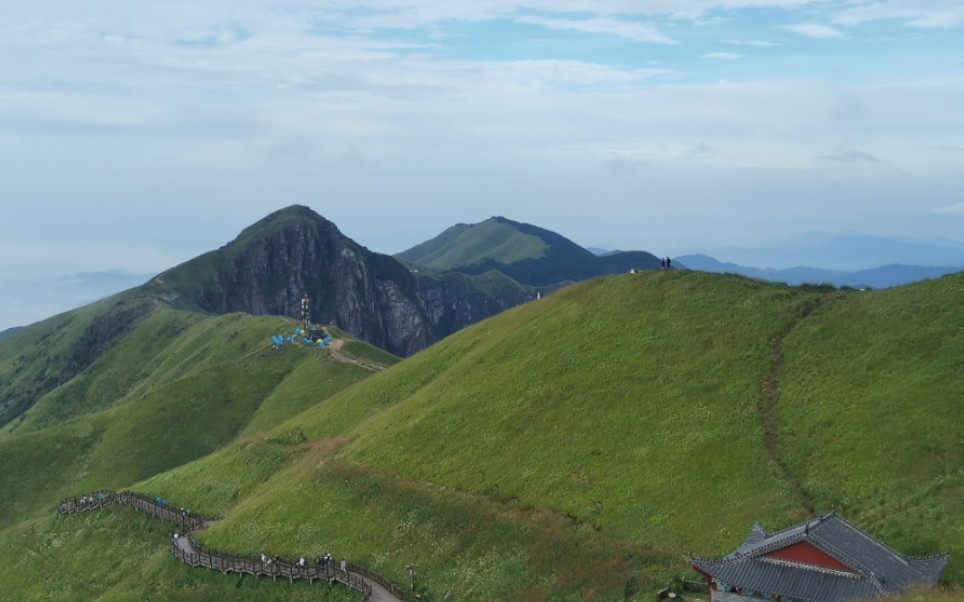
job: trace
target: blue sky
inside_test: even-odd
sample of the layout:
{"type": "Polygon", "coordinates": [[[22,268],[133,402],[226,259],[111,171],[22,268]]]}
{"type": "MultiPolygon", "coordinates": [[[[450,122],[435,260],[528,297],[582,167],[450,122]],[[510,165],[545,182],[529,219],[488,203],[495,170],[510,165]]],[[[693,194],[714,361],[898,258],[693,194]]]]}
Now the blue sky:
{"type": "Polygon", "coordinates": [[[959,0],[482,0],[467,2],[427,0],[171,0],[167,2],[4,0],[0,13],[0,328],[40,319],[57,308],[57,301],[43,298],[47,278],[92,271],[156,272],[230,240],[242,227],[292,202],[309,205],[364,245],[381,252],[400,252],[453,224],[502,215],[555,230],[584,245],[680,253],[732,245],[755,246],[813,231],[857,231],[887,236],[964,238],[964,7],[959,0]]]}

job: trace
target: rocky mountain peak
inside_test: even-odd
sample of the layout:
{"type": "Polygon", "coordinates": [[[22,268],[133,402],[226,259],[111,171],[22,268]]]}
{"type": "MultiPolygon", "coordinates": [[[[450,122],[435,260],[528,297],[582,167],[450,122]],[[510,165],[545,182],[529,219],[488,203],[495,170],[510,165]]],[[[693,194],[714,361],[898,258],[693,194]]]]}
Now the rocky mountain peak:
{"type": "Polygon", "coordinates": [[[302,297],[310,298],[312,321],[333,324],[369,342],[398,355],[408,355],[465,326],[527,299],[524,291],[518,288],[510,297],[481,290],[469,276],[460,275],[442,279],[417,276],[391,256],[374,253],[341,233],[335,225],[305,206],[294,205],[273,213],[247,228],[228,245],[169,270],[154,280],[168,298],[175,296],[204,311],[214,313],[240,312],[300,317],[302,297]]]}

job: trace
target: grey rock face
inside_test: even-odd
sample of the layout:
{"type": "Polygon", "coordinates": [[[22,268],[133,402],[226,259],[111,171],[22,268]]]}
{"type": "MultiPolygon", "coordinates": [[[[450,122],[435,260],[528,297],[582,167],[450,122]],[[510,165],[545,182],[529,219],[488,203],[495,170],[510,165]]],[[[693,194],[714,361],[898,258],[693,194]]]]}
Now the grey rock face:
{"type": "Polygon", "coordinates": [[[438,279],[413,274],[394,258],[369,251],[342,234],[335,225],[306,208],[295,206],[275,213],[242,232],[237,239],[217,251],[199,257],[160,275],[157,279],[204,311],[223,313],[238,311],[299,317],[302,296],[310,297],[312,321],[333,324],[372,344],[399,355],[409,355],[466,326],[528,299],[523,290],[498,299],[474,286],[472,278],[461,274],[438,279]]]}

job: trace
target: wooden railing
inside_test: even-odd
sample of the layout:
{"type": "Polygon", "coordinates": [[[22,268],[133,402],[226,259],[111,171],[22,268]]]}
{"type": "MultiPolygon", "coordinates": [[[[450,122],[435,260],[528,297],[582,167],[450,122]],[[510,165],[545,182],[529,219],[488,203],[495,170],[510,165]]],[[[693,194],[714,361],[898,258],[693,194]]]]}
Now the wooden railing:
{"type": "Polygon", "coordinates": [[[105,491],[101,491],[91,494],[64,500],[59,504],[59,514],[67,514],[95,510],[114,504],[125,504],[164,520],[183,527],[188,530],[203,528],[206,522],[210,522],[214,520],[196,516],[185,511],[161,504],[147,496],[128,491],[121,492],[105,491]]]}
{"type": "Polygon", "coordinates": [[[337,581],[361,592],[367,601],[372,594],[372,582],[376,583],[400,600],[407,601],[417,599],[413,593],[407,591],[365,566],[346,562],[344,571],[333,562],[307,562],[302,567],[297,562],[279,558],[246,557],[205,550],[188,534],[192,530],[202,528],[215,520],[197,516],[181,509],[175,509],[147,496],[128,491],[120,492],[100,491],[95,493],[64,500],[59,504],[59,513],[63,515],[96,510],[115,504],[124,504],[184,528],[189,545],[180,545],[172,539],[171,546],[172,553],[180,560],[194,567],[259,576],[282,577],[290,580],[305,579],[312,583],[316,580],[337,581]]]}
{"type": "Polygon", "coordinates": [[[416,600],[417,598],[414,592],[402,588],[396,584],[365,566],[352,563],[347,563],[347,568],[352,572],[359,573],[368,579],[377,583],[386,589],[393,595],[401,600],[406,601],[416,600]]]}
{"type": "Polygon", "coordinates": [[[188,535],[190,543],[190,550],[172,542],[171,547],[173,554],[182,561],[194,567],[201,567],[226,573],[231,572],[255,576],[282,577],[290,580],[305,579],[312,583],[316,580],[337,581],[361,592],[367,600],[372,592],[372,587],[361,574],[356,574],[350,570],[342,570],[333,564],[322,564],[306,562],[305,566],[300,566],[297,562],[285,559],[270,558],[263,560],[258,557],[249,557],[230,555],[207,551],[188,535]]]}

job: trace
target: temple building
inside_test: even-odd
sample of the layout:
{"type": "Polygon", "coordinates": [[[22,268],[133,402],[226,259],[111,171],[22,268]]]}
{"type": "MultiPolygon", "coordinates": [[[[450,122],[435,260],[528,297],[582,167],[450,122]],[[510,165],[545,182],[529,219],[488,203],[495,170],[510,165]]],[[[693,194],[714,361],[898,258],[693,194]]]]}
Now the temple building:
{"type": "Polygon", "coordinates": [[[949,554],[944,553],[926,557],[910,557],[894,551],[836,514],[832,512],[776,533],[769,533],[758,524],[754,525],[747,539],[737,550],[718,560],[695,557],[691,558],[695,570],[705,577],[710,586],[712,602],[746,602],[752,599],[780,602],[834,602],[877,598],[884,595],[899,594],[916,587],[937,585],[949,560],[949,554]]]}

